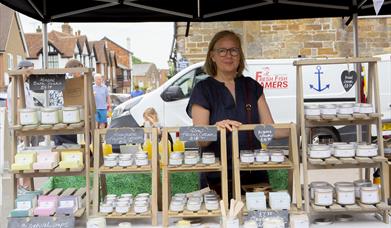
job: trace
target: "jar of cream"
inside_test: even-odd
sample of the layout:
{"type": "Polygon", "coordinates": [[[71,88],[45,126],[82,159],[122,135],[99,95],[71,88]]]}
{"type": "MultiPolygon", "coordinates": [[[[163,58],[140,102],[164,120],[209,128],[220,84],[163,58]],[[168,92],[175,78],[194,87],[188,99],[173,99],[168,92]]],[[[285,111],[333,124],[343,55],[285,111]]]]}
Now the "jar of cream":
{"type": "Polygon", "coordinates": [[[355,194],[356,198],[360,198],[361,196],[361,188],[364,187],[368,187],[372,186],[372,182],[369,180],[365,180],[359,179],[361,180],[357,180],[353,182],[354,184],[355,190],[355,194]]]}
{"type": "Polygon", "coordinates": [[[134,204],[134,209],[135,213],[144,213],[148,211],[148,202],[146,201],[135,201],[134,204]]]}
{"type": "Polygon", "coordinates": [[[21,109],[19,110],[20,118],[20,124],[23,125],[36,125],[39,123],[38,110],[39,109],[31,108],[27,108],[25,109],[21,109]]]}
{"type": "Polygon", "coordinates": [[[188,165],[194,165],[198,163],[199,159],[199,153],[194,151],[186,151],[184,156],[185,156],[184,159],[184,163],[188,165]]]}
{"type": "Polygon", "coordinates": [[[335,189],[336,189],[336,193],[337,203],[341,205],[350,205],[355,204],[355,191],[354,186],[352,183],[349,185],[337,185],[335,189]]]}
{"type": "Polygon", "coordinates": [[[316,187],[314,190],[314,204],[320,206],[329,206],[333,204],[333,187],[329,186],[323,186],[321,187],[316,187]]]}
{"type": "Polygon", "coordinates": [[[255,153],[255,158],[256,162],[268,162],[270,158],[270,156],[268,152],[264,150],[257,150],[255,153]]]}
{"type": "Polygon", "coordinates": [[[376,185],[372,185],[370,186],[365,186],[361,187],[360,196],[361,202],[365,204],[376,204],[380,202],[379,191],[379,187],[376,185]]]}
{"type": "Polygon", "coordinates": [[[143,166],[148,165],[148,157],[147,153],[143,152],[137,152],[135,155],[135,162],[136,166],[143,166]]]}
{"type": "Polygon", "coordinates": [[[59,123],[59,119],[60,119],[59,115],[59,111],[58,108],[54,107],[48,107],[46,108],[42,108],[41,111],[41,123],[44,124],[55,124],[59,123]]]}
{"type": "Polygon", "coordinates": [[[285,158],[283,151],[273,151],[271,152],[270,153],[270,157],[272,162],[274,162],[279,163],[284,162],[285,158]]]}
{"type": "Polygon", "coordinates": [[[244,150],[240,151],[240,161],[243,163],[253,163],[255,161],[255,157],[254,152],[253,152],[250,150],[244,150]]]}
{"type": "Polygon", "coordinates": [[[205,164],[214,164],[216,162],[215,155],[214,153],[210,152],[205,152],[203,153],[202,154],[202,163],[205,164]]]}

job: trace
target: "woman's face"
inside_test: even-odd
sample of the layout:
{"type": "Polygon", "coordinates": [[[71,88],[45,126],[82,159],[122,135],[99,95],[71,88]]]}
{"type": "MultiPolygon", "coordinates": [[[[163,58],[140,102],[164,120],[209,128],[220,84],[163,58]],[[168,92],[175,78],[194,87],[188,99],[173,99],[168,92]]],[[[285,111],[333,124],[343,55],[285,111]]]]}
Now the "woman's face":
{"type": "Polygon", "coordinates": [[[215,63],[217,67],[217,72],[228,73],[236,73],[239,65],[240,55],[239,45],[233,38],[228,36],[223,38],[216,42],[214,49],[211,53],[211,57],[212,59],[215,63]]]}

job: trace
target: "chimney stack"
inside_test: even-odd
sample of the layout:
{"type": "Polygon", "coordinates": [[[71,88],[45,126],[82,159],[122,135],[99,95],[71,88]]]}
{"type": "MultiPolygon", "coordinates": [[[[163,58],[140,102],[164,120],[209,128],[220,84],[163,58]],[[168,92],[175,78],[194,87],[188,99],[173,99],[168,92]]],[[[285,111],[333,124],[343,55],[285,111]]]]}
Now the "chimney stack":
{"type": "Polygon", "coordinates": [[[67,34],[71,35],[73,34],[73,30],[71,26],[70,27],[69,23],[65,23],[60,27],[62,28],[62,32],[67,34]]]}

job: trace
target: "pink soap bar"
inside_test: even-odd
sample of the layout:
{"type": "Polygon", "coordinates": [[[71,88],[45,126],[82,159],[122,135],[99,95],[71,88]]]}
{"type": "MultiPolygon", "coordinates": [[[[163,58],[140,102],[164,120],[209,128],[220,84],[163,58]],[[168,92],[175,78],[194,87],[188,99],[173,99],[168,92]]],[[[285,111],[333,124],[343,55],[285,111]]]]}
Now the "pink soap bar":
{"type": "Polygon", "coordinates": [[[39,196],[38,201],[38,207],[34,209],[34,215],[43,216],[49,216],[54,214],[56,210],[58,201],[58,196],[50,196],[44,195],[46,196],[39,196]]]}
{"type": "Polygon", "coordinates": [[[33,164],[33,169],[53,169],[54,167],[54,162],[38,162],[33,164]]]}

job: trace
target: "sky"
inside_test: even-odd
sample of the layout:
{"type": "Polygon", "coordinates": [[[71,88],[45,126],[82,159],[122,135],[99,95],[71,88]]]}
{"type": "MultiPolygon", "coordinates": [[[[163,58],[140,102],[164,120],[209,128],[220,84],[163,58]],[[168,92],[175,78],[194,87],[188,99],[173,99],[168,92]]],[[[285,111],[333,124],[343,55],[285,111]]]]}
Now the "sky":
{"type": "MultiPolygon", "coordinates": [[[[122,46],[122,47],[127,48],[126,38],[130,37],[130,51],[138,58],[145,62],[155,63],[159,69],[168,69],[168,62],[172,44],[173,36],[173,23],[70,23],[73,29],[73,32],[80,30],[82,35],[86,35],[89,41],[99,40],[105,36],[122,46]]],[[[36,20],[21,14],[20,15],[24,32],[29,33],[35,32],[38,26],[42,27],[42,23],[36,20]]],[[[50,23],[48,26],[48,33],[52,30],[61,31],[61,27],[62,23],[50,23]]]]}

